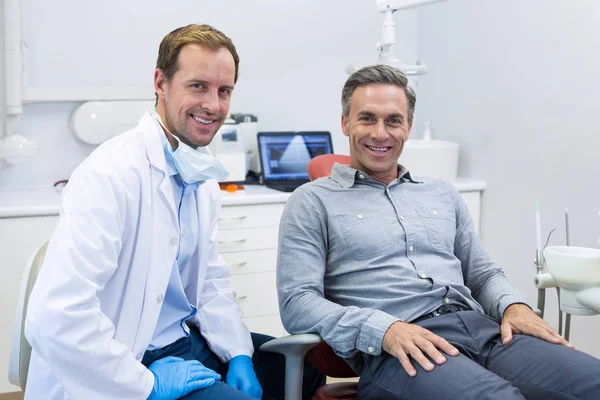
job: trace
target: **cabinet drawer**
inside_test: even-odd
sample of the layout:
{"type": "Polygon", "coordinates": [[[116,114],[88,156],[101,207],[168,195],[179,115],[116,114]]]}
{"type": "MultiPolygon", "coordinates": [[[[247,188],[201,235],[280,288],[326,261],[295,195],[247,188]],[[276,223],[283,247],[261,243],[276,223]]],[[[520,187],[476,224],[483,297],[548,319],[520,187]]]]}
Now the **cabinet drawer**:
{"type": "Polygon", "coordinates": [[[275,272],[268,272],[266,273],[248,274],[231,276],[230,281],[230,286],[236,293],[236,300],[242,309],[244,318],[273,315],[279,313],[277,297],[275,272]]]}
{"type": "Polygon", "coordinates": [[[229,269],[230,274],[234,275],[263,272],[271,272],[276,270],[277,254],[277,249],[270,249],[268,250],[261,250],[238,252],[233,252],[221,253],[229,269]]]}
{"type": "Polygon", "coordinates": [[[259,317],[249,318],[244,318],[242,319],[248,329],[252,332],[259,333],[275,337],[279,337],[284,336],[288,334],[283,327],[278,314],[274,316],[259,317]]]}
{"type": "Polygon", "coordinates": [[[236,229],[220,231],[218,241],[219,250],[221,253],[239,251],[270,249],[274,249],[277,247],[278,235],[278,227],[266,227],[262,228],[236,229]]]}
{"type": "Polygon", "coordinates": [[[284,208],[284,204],[266,204],[264,205],[232,206],[226,206],[222,207],[221,215],[218,220],[218,226],[219,230],[260,227],[278,227],[281,216],[284,208]]]}

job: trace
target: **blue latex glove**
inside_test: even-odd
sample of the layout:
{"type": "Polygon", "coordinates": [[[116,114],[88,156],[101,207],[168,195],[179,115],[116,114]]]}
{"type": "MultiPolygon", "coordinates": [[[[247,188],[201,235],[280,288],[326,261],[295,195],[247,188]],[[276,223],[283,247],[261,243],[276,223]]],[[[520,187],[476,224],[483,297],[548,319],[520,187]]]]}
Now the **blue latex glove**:
{"type": "Polygon", "coordinates": [[[221,376],[214,371],[205,367],[199,362],[195,360],[185,361],[182,358],[170,356],[153,362],[148,368],[153,374],[155,379],[153,389],[147,400],[175,400],[180,398],[195,390],[202,389],[213,385],[216,381],[221,380],[221,376]]]}
{"type": "Polygon", "coordinates": [[[226,379],[227,384],[248,395],[257,399],[261,399],[263,391],[256,376],[251,357],[244,355],[239,355],[230,360],[229,367],[226,379]]]}

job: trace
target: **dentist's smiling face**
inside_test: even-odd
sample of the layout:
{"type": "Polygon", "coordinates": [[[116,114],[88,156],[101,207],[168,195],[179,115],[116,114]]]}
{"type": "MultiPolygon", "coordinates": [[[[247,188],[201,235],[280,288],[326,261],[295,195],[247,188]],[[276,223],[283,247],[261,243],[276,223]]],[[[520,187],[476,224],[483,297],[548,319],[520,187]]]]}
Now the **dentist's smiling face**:
{"type": "Polygon", "coordinates": [[[345,135],[349,137],[350,147],[351,167],[367,173],[374,179],[386,185],[398,176],[397,164],[405,142],[409,137],[411,126],[408,122],[408,102],[406,94],[403,88],[390,84],[372,84],[357,87],[351,96],[348,116],[342,116],[342,129],[345,135]]]}
{"type": "MultiPolygon", "coordinates": [[[[169,81],[160,69],[155,70],[154,79],[155,90],[158,95],[157,111],[167,128],[183,142],[195,148],[205,146],[209,144],[224,121],[228,114],[235,76],[235,66],[233,56],[226,48],[212,49],[196,44],[188,44],[181,48],[177,61],[178,69],[169,81]]],[[[177,142],[167,134],[170,143],[176,150],[177,142]]]]}

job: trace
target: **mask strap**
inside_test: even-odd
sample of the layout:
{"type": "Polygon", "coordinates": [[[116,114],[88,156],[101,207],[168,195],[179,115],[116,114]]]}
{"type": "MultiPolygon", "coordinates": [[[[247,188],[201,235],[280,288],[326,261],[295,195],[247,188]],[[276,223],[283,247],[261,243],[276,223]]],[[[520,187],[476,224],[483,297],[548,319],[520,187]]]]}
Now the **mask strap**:
{"type": "Polygon", "coordinates": [[[170,132],[170,130],[164,125],[160,116],[158,113],[155,113],[155,118],[157,121],[165,131],[177,140],[179,141],[179,138],[178,138],[170,132]]]}
{"type": "MultiPolygon", "coordinates": [[[[159,123],[163,129],[175,139],[179,144],[180,145],[183,143],[179,138],[170,132],[168,128],[164,125],[161,118],[159,114],[155,112],[155,118],[159,123]]],[[[204,150],[209,154],[207,155],[214,158],[211,151],[210,152],[209,146],[205,146],[203,147],[199,147],[194,150],[198,151],[200,149],[204,150]]]]}

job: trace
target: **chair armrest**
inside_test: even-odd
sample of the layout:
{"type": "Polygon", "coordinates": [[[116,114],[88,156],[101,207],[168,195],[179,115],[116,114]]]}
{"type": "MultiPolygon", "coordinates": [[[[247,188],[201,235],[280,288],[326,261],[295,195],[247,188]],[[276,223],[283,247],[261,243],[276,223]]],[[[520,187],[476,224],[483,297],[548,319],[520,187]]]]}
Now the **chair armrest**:
{"type": "Polygon", "coordinates": [[[297,355],[304,356],[309,349],[324,341],[318,334],[299,334],[297,335],[291,335],[278,338],[269,341],[263,344],[259,349],[263,351],[274,352],[282,354],[285,356],[290,355],[297,355]]]}
{"type": "Polygon", "coordinates": [[[316,334],[300,334],[298,335],[292,335],[274,339],[260,346],[260,351],[273,352],[283,354],[286,360],[285,379],[285,400],[302,400],[302,384],[304,361],[306,352],[324,340],[316,334]]]}

